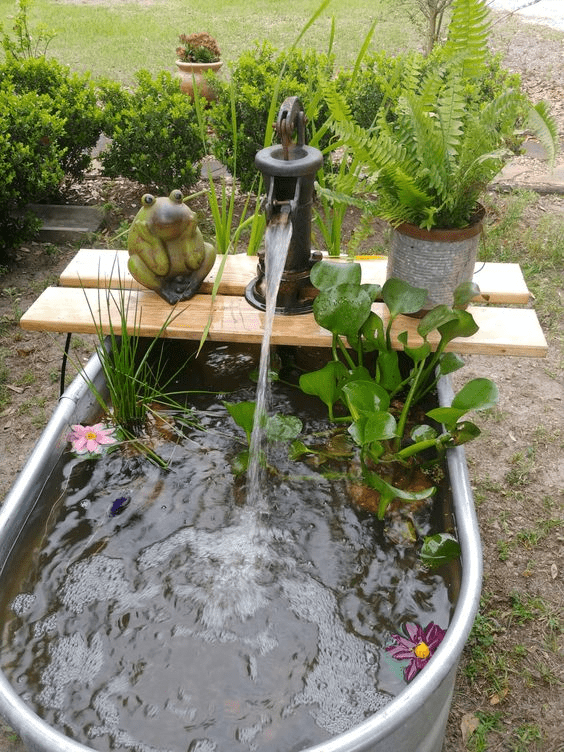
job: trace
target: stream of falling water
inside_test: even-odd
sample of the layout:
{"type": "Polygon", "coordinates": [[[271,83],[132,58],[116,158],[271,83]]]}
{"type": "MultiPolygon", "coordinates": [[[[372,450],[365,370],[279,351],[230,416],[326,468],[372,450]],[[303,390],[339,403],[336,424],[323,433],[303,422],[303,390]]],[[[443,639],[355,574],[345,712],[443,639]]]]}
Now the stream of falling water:
{"type": "Polygon", "coordinates": [[[254,421],[249,450],[249,459],[247,475],[247,500],[251,508],[266,510],[266,487],[263,460],[265,453],[265,423],[268,411],[269,391],[270,346],[278,293],[292,235],[292,224],[289,220],[269,224],[266,231],[265,242],[265,266],[266,306],[263,337],[260,356],[254,421]]]}

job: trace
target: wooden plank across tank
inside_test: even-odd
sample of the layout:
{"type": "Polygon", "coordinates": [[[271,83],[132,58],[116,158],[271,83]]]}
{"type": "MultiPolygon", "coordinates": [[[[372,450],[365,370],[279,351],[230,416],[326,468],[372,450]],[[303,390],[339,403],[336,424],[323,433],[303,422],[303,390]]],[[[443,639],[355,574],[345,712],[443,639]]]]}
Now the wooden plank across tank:
{"type": "MultiPolygon", "coordinates": [[[[61,274],[60,282],[63,286],[102,287],[111,286],[115,287],[124,286],[137,289],[142,286],[131,277],[127,268],[128,251],[120,251],[100,249],[81,249],[61,274]]],[[[478,285],[482,295],[489,303],[525,305],[529,302],[530,294],[520,268],[519,264],[486,263],[478,262],[475,269],[474,280],[478,285]]],[[[220,293],[228,295],[243,295],[246,285],[256,276],[257,258],[243,254],[228,256],[221,279],[220,293]]],[[[362,256],[357,262],[362,266],[362,281],[367,283],[385,284],[387,258],[362,256]]],[[[200,294],[210,293],[217,275],[221,259],[217,259],[212,270],[201,286],[200,294]]]]}
{"type": "MultiPolygon", "coordinates": [[[[247,303],[243,295],[245,287],[256,275],[257,259],[243,255],[229,256],[214,303],[209,294],[218,270],[215,266],[197,295],[189,301],[171,307],[155,293],[139,286],[127,271],[127,252],[82,249],[61,275],[61,287],[48,287],[19,321],[23,329],[59,332],[93,333],[98,325],[107,333],[111,326],[118,331],[121,324],[121,309],[126,303],[128,330],[150,337],[158,335],[169,318],[163,337],[199,340],[211,316],[209,340],[229,342],[258,342],[262,341],[264,314],[247,303]]],[[[480,328],[475,336],[451,341],[449,349],[465,354],[471,353],[541,357],[546,355],[547,343],[533,308],[510,308],[493,305],[473,305],[469,308],[480,328]]],[[[528,302],[529,294],[517,264],[485,264],[479,271],[482,292],[487,292],[491,301],[521,306],[528,302]],[[485,288],[482,280],[489,280],[485,288]]],[[[272,343],[326,347],[331,345],[331,334],[317,324],[312,314],[275,317],[272,343]]],[[[411,346],[418,342],[417,319],[401,316],[395,322],[393,332],[394,346],[401,348],[396,336],[406,329],[411,346]]],[[[384,282],[385,259],[362,259],[363,281],[384,282]]],[[[374,310],[386,320],[387,310],[382,303],[374,303],[374,310]]]]}

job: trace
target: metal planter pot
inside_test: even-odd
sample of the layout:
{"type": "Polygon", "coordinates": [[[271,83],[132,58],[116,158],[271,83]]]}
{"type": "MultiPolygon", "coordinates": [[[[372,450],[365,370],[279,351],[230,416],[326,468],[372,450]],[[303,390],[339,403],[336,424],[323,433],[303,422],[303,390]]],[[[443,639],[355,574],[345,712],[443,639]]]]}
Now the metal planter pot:
{"type": "MultiPolygon", "coordinates": [[[[347,732],[303,752],[441,752],[450,707],[458,662],[478,609],[482,574],[482,554],[478,527],[463,448],[458,447],[448,451],[448,467],[452,492],[452,505],[462,552],[462,575],[459,595],[454,614],[444,639],[427,666],[403,691],[381,710],[361,724],[347,732]]],[[[42,488],[47,484],[52,470],[65,449],[69,423],[89,422],[96,414],[98,407],[83,377],[79,375],[65,392],[24,468],[0,509],[0,577],[19,535],[35,507],[42,488]]],[[[68,738],[39,718],[16,693],[0,671],[0,714],[19,735],[30,752],[85,752],[91,748],[68,738]]],[[[89,377],[102,389],[103,379],[98,358],[94,355],[85,368],[89,377]]],[[[451,382],[443,378],[439,386],[440,404],[449,404],[452,398],[451,382]]]]}
{"type": "Polygon", "coordinates": [[[429,310],[440,304],[452,305],[456,288],[464,282],[471,281],[474,273],[475,263],[483,226],[482,222],[484,211],[482,210],[473,224],[466,228],[454,230],[442,229],[425,230],[417,226],[405,223],[392,230],[387,269],[387,278],[393,277],[405,281],[414,286],[427,289],[428,295],[424,309],[429,310]]]}

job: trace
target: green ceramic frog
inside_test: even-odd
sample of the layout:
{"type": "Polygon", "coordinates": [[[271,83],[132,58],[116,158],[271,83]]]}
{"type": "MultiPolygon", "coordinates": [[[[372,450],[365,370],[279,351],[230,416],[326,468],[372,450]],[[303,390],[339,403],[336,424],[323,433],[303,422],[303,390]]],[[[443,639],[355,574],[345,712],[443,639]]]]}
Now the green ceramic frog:
{"type": "Polygon", "coordinates": [[[168,197],[156,197],[146,193],[142,198],[142,207],[134,219],[128,234],[129,270],[133,277],[144,286],[156,292],[171,305],[191,298],[197,291],[212,267],[216,256],[214,247],[205,242],[197,225],[196,216],[183,201],[181,190],[173,190],[168,197]]]}

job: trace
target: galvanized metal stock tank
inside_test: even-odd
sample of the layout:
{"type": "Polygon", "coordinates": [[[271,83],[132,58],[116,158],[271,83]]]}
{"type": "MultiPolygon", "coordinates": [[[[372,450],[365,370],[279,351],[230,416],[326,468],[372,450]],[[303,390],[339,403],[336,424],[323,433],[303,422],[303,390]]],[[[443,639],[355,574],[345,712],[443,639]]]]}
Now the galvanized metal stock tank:
{"type": "MultiPolygon", "coordinates": [[[[305,752],[441,752],[450,707],[458,661],[472,626],[479,602],[482,573],[482,554],[478,528],[463,448],[448,449],[448,464],[458,536],[462,551],[462,577],[459,596],[453,617],[443,641],[427,666],[409,685],[383,709],[353,729],[326,742],[309,748],[305,752]]],[[[66,390],[28,461],[0,509],[0,577],[19,535],[36,506],[39,495],[65,448],[69,424],[88,421],[96,415],[98,407],[84,378],[80,374],[66,390]]],[[[0,672],[0,713],[21,738],[30,752],[86,752],[90,748],[69,739],[40,719],[20,698],[0,672]]],[[[102,389],[103,383],[99,360],[95,355],[85,367],[86,374],[102,389]]],[[[452,397],[450,381],[443,379],[440,385],[440,404],[449,404],[452,397]]]]}

